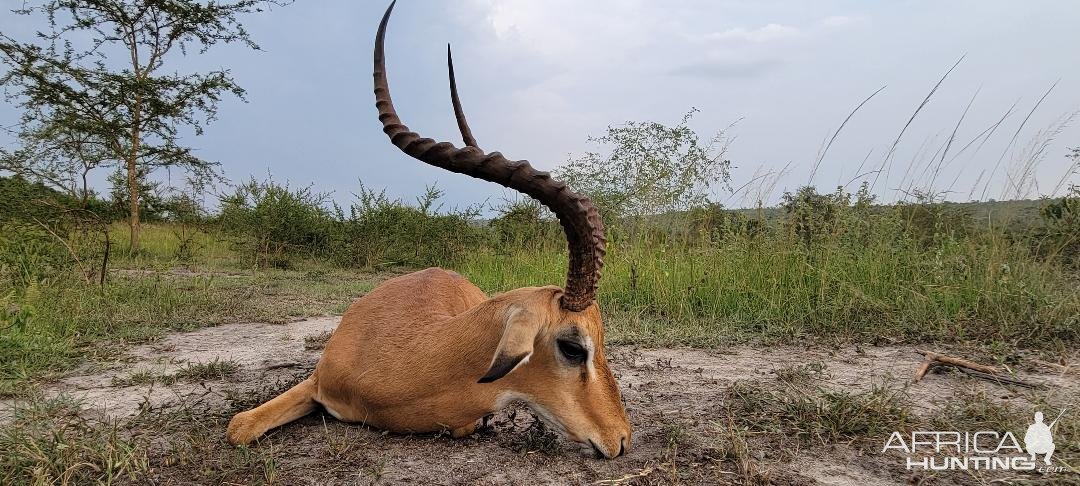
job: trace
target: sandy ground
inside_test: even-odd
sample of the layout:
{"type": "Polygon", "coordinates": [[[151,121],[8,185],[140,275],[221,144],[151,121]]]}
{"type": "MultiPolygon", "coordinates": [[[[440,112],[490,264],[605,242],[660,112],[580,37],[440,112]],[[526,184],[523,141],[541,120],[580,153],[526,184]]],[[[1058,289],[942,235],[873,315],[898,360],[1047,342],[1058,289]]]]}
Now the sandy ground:
{"type": "MultiPolygon", "coordinates": [[[[538,433],[530,413],[517,408],[497,414],[491,427],[463,440],[431,435],[403,436],[338,422],[320,412],[271,432],[259,447],[272,447],[277,465],[276,475],[285,484],[350,484],[356,482],[462,484],[555,484],[736,483],[748,481],[729,458],[717,457],[717,436],[729,420],[725,396],[734,382],[775,386],[779,369],[822,362],[824,373],[813,385],[835,390],[859,391],[880,383],[905,389],[917,413],[933,411],[961,391],[983,391],[996,399],[1021,405],[1030,398],[1025,390],[973,379],[956,372],[932,374],[916,385],[909,380],[922,358],[909,347],[845,347],[833,349],[787,347],[737,347],[719,350],[655,349],[614,346],[608,352],[635,428],[633,449],[625,456],[612,461],[596,460],[571,443],[538,433]]],[[[258,401],[302,378],[312,370],[321,353],[304,340],[334,330],[338,317],[324,317],[286,324],[234,324],[169,335],[160,341],[131,349],[123,363],[101,367],[86,367],[45,387],[47,396],[66,395],[83,399],[83,407],[95,413],[123,418],[172,406],[197,404],[224,413],[209,428],[220,427],[222,436],[227,413],[237,409],[236,396],[258,401]],[[242,366],[229,378],[123,386],[126,379],[141,371],[168,375],[192,363],[205,363],[228,359],[242,366]]],[[[846,444],[778,450],[751,440],[748,453],[760,475],[775,483],[852,485],[903,484],[911,478],[898,457],[883,455],[864,456],[855,445],[846,444]]],[[[1066,397],[1080,396],[1080,376],[1036,370],[1018,371],[1016,377],[1049,385],[1047,389],[1066,397]]],[[[879,450],[885,437],[867,439],[879,450]]]]}

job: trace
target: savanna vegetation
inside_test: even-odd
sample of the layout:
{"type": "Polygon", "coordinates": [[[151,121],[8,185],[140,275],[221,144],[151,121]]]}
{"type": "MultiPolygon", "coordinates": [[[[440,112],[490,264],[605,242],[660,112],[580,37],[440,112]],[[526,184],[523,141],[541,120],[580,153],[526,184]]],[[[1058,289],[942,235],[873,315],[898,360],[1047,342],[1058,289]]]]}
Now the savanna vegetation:
{"type": "MultiPolygon", "coordinates": [[[[613,342],[701,346],[746,342],[775,343],[815,340],[873,343],[971,341],[1011,347],[1068,348],[1080,339],[1080,295],[1076,290],[1080,225],[1080,190],[1060,198],[1014,203],[959,204],[921,201],[879,205],[866,189],[823,193],[810,186],[785,194],[779,208],[726,209],[706,199],[707,185],[726,183],[724,152],[709,152],[684,125],[632,124],[611,129],[609,137],[634,136],[635,143],[618,142],[612,151],[571,161],[560,175],[587,189],[603,208],[610,244],[600,297],[613,342]],[[626,146],[661,147],[657,152],[629,155],[619,151],[626,146]],[[603,174],[625,174],[616,181],[603,174]]],[[[76,199],[20,176],[2,178],[3,235],[0,239],[3,307],[2,354],[4,389],[11,391],[24,381],[63,370],[94,353],[108,352],[100,341],[128,343],[149,339],[164,331],[245,319],[271,319],[341,310],[355,294],[369,287],[372,273],[435,266],[455,268],[490,293],[537,284],[561,284],[565,263],[565,242],[557,222],[540,206],[526,199],[495,204],[486,218],[482,206],[448,210],[440,205],[441,191],[432,187],[410,204],[360,185],[354,202],[343,208],[313,188],[252,179],[235,186],[209,210],[198,187],[148,197],[141,249],[132,250],[124,237],[123,199],[76,199]]]]}
{"type": "MultiPolygon", "coordinates": [[[[149,468],[199,470],[196,481],[223,482],[238,472],[272,483],[276,476],[274,449],[233,451],[218,444],[219,424],[184,416],[141,414],[131,422],[87,421],[67,399],[41,399],[35,387],[82,364],[115,360],[131,345],[153,341],[164,334],[232,322],[285,322],[293,318],[342,313],[348,304],[387,276],[429,266],[453,268],[490,293],[531,285],[561,284],[567,262],[562,228],[543,207],[526,198],[446,208],[441,190],[434,186],[407,202],[358,182],[354,199],[344,204],[315,186],[297,186],[269,178],[226,181],[214,163],[193,156],[180,134],[200,131],[213,118],[222,95],[244,95],[227,71],[169,75],[170,53],[233,42],[257,49],[238,19],[257,12],[259,2],[151,2],[132,12],[130,2],[56,0],[19,10],[20,15],[46,15],[52,28],[35,44],[0,35],[0,53],[7,69],[1,81],[25,113],[15,134],[17,146],[0,150],[0,399],[28,399],[16,426],[0,432],[0,449],[16,452],[0,459],[0,482],[139,482],[149,468]],[[170,187],[152,176],[164,166],[187,172],[185,183],[170,187]],[[168,434],[175,461],[146,441],[148,430],[168,434]],[[86,51],[67,49],[62,39],[70,34],[99,39],[86,51]],[[96,191],[86,181],[95,171],[111,171],[109,191],[96,191]],[[132,53],[132,65],[119,68],[104,61],[104,51],[132,53]],[[177,431],[176,422],[200,424],[177,431]]],[[[1080,346],[1080,187],[1068,185],[1080,164],[1080,147],[1056,154],[1072,164],[1052,198],[947,203],[932,182],[907,181],[907,194],[897,202],[879,202],[869,177],[838,188],[809,185],[783,193],[777,205],[728,208],[714,201],[717,194],[771,189],[769,180],[731,181],[726,131],[703,137],[689,128],[693,110],[675,124],[632,122],[613,126],[594,140],[594,149],[559,166],[556,176],[597,201],[607,230],[608,251],[599,293],[609,343],[712,348],[731,345],[947,343],[1052,353],[1080,346]]],[[[775,434],[774,439],[836,444],[906,426],[916,420],[896,389],[841,394],[822,389],[810,395],[736,383],[725,398],[741,417],[715,424],[717,460],[734,461],[748,481],[759,476],[745,434],[775,434]]],[[[168,383],[235,374],[236,364],[217,362],[164,375],[131,375],[130,383],[168,383]]],[[[957,408],[934,420],[985,420],[982,411],[957,408]]],[[[672,462],[685,433],[672,425],[664,432],[672,462]]],[[[815,373],[791,368],[780,381],[813,382],[815,373]]],[[[1019,161],[1022,187],[1038,157],[1019,161]]],[[[273,395],[235,398],[240,407],[273,395]]],[[[934,173],[934,161],[908,172],[934,173]]],[[[377,482],[382,467],[373,463],[370,474],[377,482]]]]}
{"type": "MultiPolygon", "coordinates": [[[[57,483],[148,478],[174,468],[198,480],[240,478],[276,482],[276,448],[234,451],[221,447],[217,428],[228,416],[194,411],[143,413],[134,421],[87,421],[78,414],[78,403],[39,397],[36,386],[81,364],[117,360],[130,345],[151,341],[168,332],[242,321],[283,322],[293,318],[337,313],[387,275],[433,265],[455,269],[490,293],[522,286],[559,283],[565,272],[565,241],[557,221],[532,200],[517,200],[460,208],[444,208],[440,189],[432,187],[409,203],[358,184],[355,199],[345,208],[313,187],[296,187],[269,179],[243,181],[213,200],[201,183],[175,188],[144,184],[140,247],[131,248],[122,178],[108,196],[76,197],[33,177],[17,174],[0,177],[0,394],[29,403],[14,419],[23,424],[0,435],[0,443],[20,452],[6,458],[10,479],[45,478],[57,483]],[[180,462],[168,461],[143,439],[149,429],[169,436],[169,451],[184,450],[180,462]],[[215,467],[192,469],[202,461],[214,461],[215,467]]],[[[778,206],[730,210],[710,201],[708,193],[729,183],[723,144],[703,144],[684,122],[672,127],[651,123],[613,126],[597,150],[562,166],[560,176],[589,192],[603,210],[609,242],[599,301],[606,316],[608,342],[666,346],[721,347],[732,344],[886,344],[935,342],[979,346],[1004,360],[1027,347],[1037,353],[1065,352],[1080,343],[1080,294],[1075,290],[1080,270],[1080,189],[1073,186],[1064,197],[1008,202],[947,203],[928,198],[879,205],[865,184],[855,191],[806,187],[784,194],[778,206]]],[[[824,443],[847,442],[875,448],[868,436],[945,418],[914,419],[905,394],[897,390],[839,393],[820,388],[812,396],[737,383],[727,399],[747,413],[707,429],[717,436],[708,451],[751,482],[769,478],[749,451],[753,447],[783,447],[791,440],[824,443]]],[[[192,376],[229,377],[236,363],[199,364],[170,374],[135,373],[113,384],[167,386],[192,376]]],[[[547,431],[527,429],[513,447],[558,454],[558,441],[547,431]]],[[[667,424],[667,456],[677,472],[676,451],[693,443],[681,425],[667,424]]],[[[237,410],[249,402],[233,396],[237,410]]]]}

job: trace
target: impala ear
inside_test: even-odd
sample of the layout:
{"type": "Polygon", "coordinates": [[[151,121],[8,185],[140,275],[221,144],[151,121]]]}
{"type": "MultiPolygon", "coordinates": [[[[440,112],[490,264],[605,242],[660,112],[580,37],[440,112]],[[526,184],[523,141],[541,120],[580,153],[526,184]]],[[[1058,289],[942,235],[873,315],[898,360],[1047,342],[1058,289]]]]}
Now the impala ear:
{"type": "Polygon", "coordinates": [[[533,352],[535,339],[540,329],[540,322],[532,313],[522,308],[512,307],[509,311],[503,329],[503,333],[487,373],[477,383],[490,383],[503,377],[520,365],[526,363],[533,352]]]}

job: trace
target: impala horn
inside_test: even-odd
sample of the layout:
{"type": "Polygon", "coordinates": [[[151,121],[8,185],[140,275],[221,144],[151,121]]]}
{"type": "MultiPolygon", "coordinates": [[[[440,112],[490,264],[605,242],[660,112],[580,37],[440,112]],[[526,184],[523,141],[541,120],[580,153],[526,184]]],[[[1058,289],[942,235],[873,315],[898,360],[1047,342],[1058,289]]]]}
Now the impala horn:
{"type": "Polygon", "coordinates": [[[599,213],[590,199],[571,191],[561,182],[554,180],[549,173],[536,170],[525,160],[511,161],[498,152],[486,153],[478,148],[465,119],[458,94],[449,47],[447,51],[451,94],[455,115],[466,147],[458,148],[448,142],[437,142],[411,131],[398,117],[391,98],[385,69],[384,38],[386,27],[395,2],[386,11],[379,26],[374,53],[374,90],[379,117],[384,131],[394,145],[410,156],[439,168],[496,183],[525,194],[539,201],[556,215],[565,233],[568,243],[569,261],[564,292],[560,302],[562,308],[576,312],[583,311],[594,302],[602,267],[606,241],[599,213]]]}

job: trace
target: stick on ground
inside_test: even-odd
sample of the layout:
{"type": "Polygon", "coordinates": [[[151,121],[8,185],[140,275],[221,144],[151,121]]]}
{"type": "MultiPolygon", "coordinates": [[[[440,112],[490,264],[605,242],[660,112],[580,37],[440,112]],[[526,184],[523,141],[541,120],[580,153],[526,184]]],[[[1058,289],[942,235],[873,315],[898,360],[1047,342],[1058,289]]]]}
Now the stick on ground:
{"type": "Polygon", "coordinates": [[[996,367],[977,363],[964,359],[924,350],[916,349],[916,352],[922,355],[926,358],[917,369],[915,374],[914,381],[917,382],[921,380],[930,369],[937,364],[943,364],[984,373],[990,375],[997,375],[1001,371],[996,367]]]}

